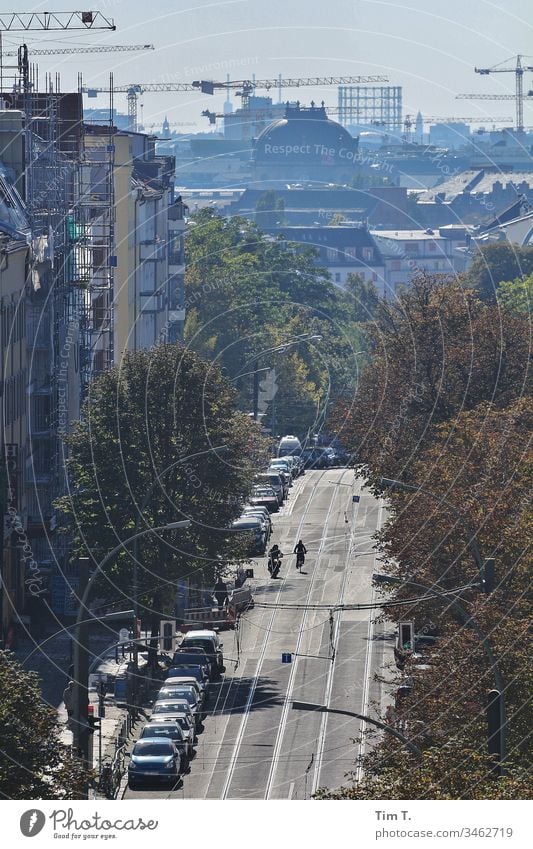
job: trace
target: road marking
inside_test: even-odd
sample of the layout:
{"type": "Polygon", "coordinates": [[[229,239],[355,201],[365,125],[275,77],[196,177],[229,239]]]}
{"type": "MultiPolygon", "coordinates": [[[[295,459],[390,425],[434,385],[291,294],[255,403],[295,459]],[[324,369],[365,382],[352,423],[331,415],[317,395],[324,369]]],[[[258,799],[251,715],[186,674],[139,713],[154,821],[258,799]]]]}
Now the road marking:
{"type": "Polygon", "coordinates": [[[292,799],[294,790],[295,788],[295,783],[294,781],[290,783],[288,797],[289,800],[292,799]]]}
{"type": "MultiPolygon", "coordinates": [[[[367,709],[370,685],[370,676],[373,650],[374,620],[374,610],[369,610],[369,618],[367,640],[367,647],[363,683],[363,689],[361,709],[361,714],[367,715],[367,709]]],[[[362,767],[361,760],[364,755],[366,746],[365,739],[366,722],[362,721],[360,727],[357,766],[355,777],[356,783],[359,783],[362,777],[362,767]]],[[[380,498],[376,531],[380,531],[383,520],[383,499],[380,498]]],[[[371,604],[375,602],[375,588],[372,583],[371,604]]],[[[374,567],[373,571],[375,571],[375,561],[377,552],[374,553],[374,567]]]]}
{"type": "MultiPolygon", "coordinates": [[[[298,666],[298,651],[305,632],[305,625],[308,614],[305,610],[300,623],[295,651],[296,656],[292,665],[285,695],[283,707],[270,768],[265,790],[265,799],[269,799],[274,777],[282,747],[284,734],[290,709],[291,695],[298,666]]],[[[318,551],[306,599],[308,604],[314,588],[314,577],[319,574],[318,566],[327,536],[324,536],[318,551]]],[[[324,529],[326,530],[335,499],[339,493],[338,489],[334,490],[324,523],[324,529]]]]}
{"type": "MultiPolygon", "coordinates": [[[[249,692],[234,745],[225,781],[221,795],[221,800],[226,798],[232,781],[250,710],[257,686],[258,679],[267,649],[271,630],[278,610],[274,608],[272,612],[256,667],[252,683],[251,683],[249,692]]],[[[322,479],[321,475],[314,485],[302,515],[298,528],[298,537],[304,520],[317,488],[322,479]]],[[[281,582],[277,595],[277,601],[279,601],[287,576],[281,582]]]]}
{"type": "MultiPolygon", "coordinates": [[[[317,748],[317,754],[311,791],[311,796],[318,790],[327,730],[328,714],[327,710],[322,713],[317,748]]],[[[333,644],[335,651],[334,659],[330,666],[328,672],[324,702],[329,709],[332,693],[335,667],[337,655],[337,647],[339,639],[342,614],[340,610],[334,627],[333,644]]],[[[351,530],[348,549],[345,560],[343,577],[339,594],[339,604],[343,604],[344,594],[348,580],[349,570],[349,562],[354,543],[355,529],[359,506],[357,502],[357,507],[352,517],[351,530]]]]}

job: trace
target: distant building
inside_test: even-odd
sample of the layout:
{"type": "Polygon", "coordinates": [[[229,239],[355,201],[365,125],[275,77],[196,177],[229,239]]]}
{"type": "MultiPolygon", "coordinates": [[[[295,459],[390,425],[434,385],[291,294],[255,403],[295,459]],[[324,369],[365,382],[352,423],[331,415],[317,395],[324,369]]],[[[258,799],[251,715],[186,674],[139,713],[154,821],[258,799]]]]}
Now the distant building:
{"type": "Polygon", "coordinates": [[[270,230],[273,235],[285,237],[287,241],[299,243],[305,246],[313,248],[319,253],[315,261],[318,267],[326,268],[330,272],[332,281],[339,287],[345,286],[349,274],[358,274],[367,281],[374,283],[380,294],[384,294],[384,280],[385,264],[376,241],[365,226],[346,223],[338,226],[320,226],[312,227],[284,226],[270,230]]]}
{"type": "Polygon", "coordinates": [[[258,206],[266,191],[272,192],[273,198],[280,208],[282,215],[282,223],[287,225],[324,226],[343,219],[354,222],[365,223],[377,228],[407,228],[411,223],[408,212],[407,189],[394,186],[377,187],[367,190],[311,184],[311,185],[288,185],[263,188],[247,188],[236,201],[226,207],[222,214],[254,217],[259,225],[263,225],[263,217],[258,211],[258,206]]]}
{"type": "Polygon", "coordinates": [[[253,154],[254,176],[254,185],[268,188],[289,182],[350,185],[358,171],[358,143],[344,127],[328,118],[325,107],[312,105],[308,108],[298,105],[287,105],[284,116],[264,129],[255,141],[253,154]]]}
{"type": "Polygon", "coordinates": [[[395,293],[398,289],[409,285],[411,279],[421,273],[455,275],[465,270],[469,261],[464,249],[469,240],[468,230],[459,224],[434,231],[430,229],[422,230],[372,230],[371,233],[384,260],[386,289],[391,293],[395,293]]]}

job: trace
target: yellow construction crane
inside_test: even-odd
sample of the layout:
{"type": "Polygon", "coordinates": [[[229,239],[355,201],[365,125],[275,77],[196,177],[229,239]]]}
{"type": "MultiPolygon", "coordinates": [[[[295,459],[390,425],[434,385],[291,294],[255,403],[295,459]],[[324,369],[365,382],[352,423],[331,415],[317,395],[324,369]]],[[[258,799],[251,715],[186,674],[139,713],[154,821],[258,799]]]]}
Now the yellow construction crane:
{"type": "Polygon", "coordinates": [[[487,75],[495,73],[513,73],[515,76],[515,95],[495,94],[463,94],[457,95],[457,99],[502,100],[514,100],[516,107],[516,131],[521,133],[524,129],[524,110],[523,112],[524,101],[530,99],[530,93],[525,97],[523,91],[523,77],[524,73],[533,71],[533,66],[526,66],[522,65],[523,56],[517,54],[515,64],[511,67],[503,67],[508,60],[497,65],[487,68],[474,68],[475,72],[481,75],[487,75]]]}

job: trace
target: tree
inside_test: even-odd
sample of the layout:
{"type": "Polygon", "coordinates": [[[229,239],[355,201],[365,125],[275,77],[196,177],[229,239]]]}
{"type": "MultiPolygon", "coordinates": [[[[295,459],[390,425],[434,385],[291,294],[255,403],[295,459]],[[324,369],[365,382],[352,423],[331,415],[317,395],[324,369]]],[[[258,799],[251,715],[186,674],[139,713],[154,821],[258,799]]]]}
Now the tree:
{"type": "MultiPolygon", "coordinates": [[[[221,564],[243,554],[238,538],[227,533],[229,524],[238,515],[250,489],[262,444],[256,425],[234,407],[236,391],[215,366],[203,361],[194,353],[176,345],[165,345],[146,351],[126,354],[120,365],[104,373],[93,382],[81,416],[66,439],[69,452],[67,464],[71,485],[69,495],[57,502],[64,515],[63,528],[74,536],[75,553],[89,555],[95,562],[138,528],[161,525],[185,518],[193,520],[190,528],[158,537],[149,534],[138,542],[140,599],[155,626],[161,615],[173,609],[176,578],[189,578],[195,586],[212,581],[221,564]],[[211,452],[210,447],[226,445],[224,452],[211,452]]],[[[108,580],[100,582],[100,594],[113,601],[131,598],[133,561],[131,549],[120,553],[106,571],[108,580]]]]}
{"type": "Polygon", "coordinates": [[[411,287],[394,302],[380,302],[376,322],[367,329],[372,358],[363,370],[355,399],[349,397],[338,404],[332,418],[335,430],[352,451],[357,451],[360,461],[369,464],[373,481],[381,476],[411,479],[413,462],[432,439],[435,427],[451,418],[461,410],[470,410],[483,401],[491,401],[500,408],[532,389],[529,368],[529,328],[526,320],[482,302],[473,292],[464,290],[458,282],[440,277],[421,276],[413,280],[411,287]]]}
{"type": "Polygon", "coordinates": [[[42,701],[39,679],[35,673],[26,671],[8,652],[0,652],[0,799],[70,799],[83,798],[83,790],[89,775],[84,769],[82,762],[75,758],[67,747],[62,745],[58,740],[59,728],[57,712],[42,701]]]}
{"type": "Polygon", "coordinates": [[[497,301],[514,314],[526,313],[531,316],[533,309],[533,273],[526,277],[522,277],[509,281],[504,281],[498,284],[497,291],[497,301]]]}
{"type": "Polygon", "coordinates": [[[298,347],[298,356],[307,376],[302,380],[295,377],[303,371],[280,365],[279,389],[300,412],[298,417],[304,432],[313,424],[317,397],[333,397],[342,389],[351,389],[353,380],[352,353],[360,349],[361,328],[354,318],[352,297],[331,283],[326,272],[316,266],[316,250],[289,242],[281,236],[275,240],[266,237],[256,225],[241,218],[224,219],[205,209],[196,216],[187,237],[186,299],[188,312],[185,330],[186,343],[203,356],[220,364],[230,378],[234,378],[240,391],[240,407],[250,411],[252,378],[247,374],[259,363],[262,368],[274,364],[274,357],[262,358],[261,353],[280,345],[294,336],[311,333],[323,337],[319,349],[303,345],[298,347]]]}
{"type": "Polygon", "coordinates": [[[366,281],[363,275],[356,273],[351,273],[347,275],[346,284],[346,291],[352,300],[352,314],[354,322],[363,322],[372,321],[376,314],[379,302],[379,296],[377,288],[372,281],[366,281]]]}
{"type": "Polygon", "coordinates": [[[283,198],[279,198],[275,190],[271,189],[261,193],[257,201],[255,219],[258,225],[267,229],[272,229],[284,223],[284,216],[285,206],[283,198]]]}
{"type": "Polygon", "coordinates": [[[533,455],[528,441],[533,429],[533,398],[523,397],[503,409],[488,403],[462,413],[433,431],[433,439],[415,465],[412,476],[420,485],[418,492],[390,492],[390,518],[379,538],[384,570],[401,581],[387,592],[387,619],[414,619],[416,633],[435,632],[439,639],[432,648],[423,648],[426,659],[421,667],[415,658],[408,659],[400,678],[410,680],[411,691],[399,698],[387,719],[423,751],[419,759],[387,733],[364,759],[364,780],[358,785],[320,793],[320,798],[473,798],[525,798],[530,795],[531,719],[527,707],[533,681],[528,635],[531,621],[531,600],[526,591],[530,581],[529,559],[533,538],[530,496],[533,479],[533,455]],[[507,750],[506,778],[495,779],[487,749],[486,693],[496,685],[495,676],[474,624],[486,637],[499,666],[505,687],[507,750]],[[496,587],[489,596],[482,593],[465,525],[474,531],[482,554],[496,559],[496,587]],[[472,584],[457,594],[465,614],[458,610],[451,596],[405,602],[425,593],[424,587],[454,589],[472,584]],[[457,520],[455,508],[464,521],[457,520]]]}
{"type": "Polygon", "coordinates": [[[531,275],[533,271],[533,246],[522,247],[505,242],[499,242],[482,246],[476,255],[468,271],[462,275],[463,285],[467,288],[474,289],[482,299],[488,302],[495,302],[497,295],[497,290],[500,283],[531,275]]]}

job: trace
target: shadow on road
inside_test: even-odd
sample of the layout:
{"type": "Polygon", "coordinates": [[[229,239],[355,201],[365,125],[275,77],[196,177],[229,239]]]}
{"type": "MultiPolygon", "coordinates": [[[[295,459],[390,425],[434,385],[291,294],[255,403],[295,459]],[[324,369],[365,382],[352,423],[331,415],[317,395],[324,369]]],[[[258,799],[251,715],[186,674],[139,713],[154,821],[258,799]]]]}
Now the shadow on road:
{"type": "Polygon", "coordinates": [[[254,678],[249,676],[237,679],[226,679],[218,685],[212,685],[210,697],[210,703],[207,707],[208,717],[212,715],[231,715],[243,713],[247,704],[251,688],[255,682],[255,689],[252,701],[249,708],[251,712],[271,708],[283,704],[283,699],[279,691],[279,683],[265,677],[254,678]]]}

